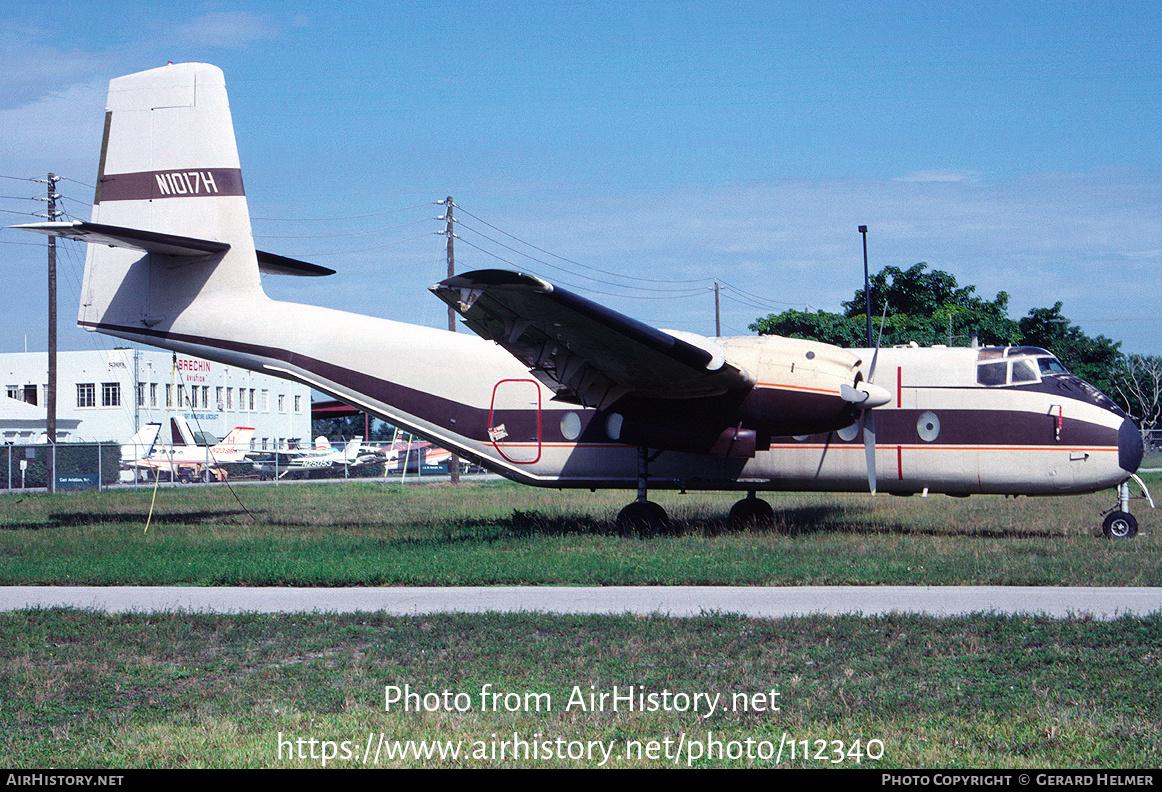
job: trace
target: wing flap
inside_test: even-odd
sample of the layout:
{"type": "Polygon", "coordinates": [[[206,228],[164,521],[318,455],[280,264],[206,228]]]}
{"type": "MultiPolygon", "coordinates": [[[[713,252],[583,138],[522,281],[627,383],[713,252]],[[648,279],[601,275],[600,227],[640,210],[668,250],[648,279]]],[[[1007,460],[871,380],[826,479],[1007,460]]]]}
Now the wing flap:
{"type": "Polygon", "coordinates": [[[683,333],[684,338],[654,328],[531,275],[500,270],[482,270],[452,277],[433,286],[431,291],[462,314],[466,325],[480,336],[495,341],[521,361],[562,400],[603,408],[627,393],[646,398],[692,398],[710,396],[753,387],[753,380],[743,371],[729,364],[712,340],[683,333]]]}

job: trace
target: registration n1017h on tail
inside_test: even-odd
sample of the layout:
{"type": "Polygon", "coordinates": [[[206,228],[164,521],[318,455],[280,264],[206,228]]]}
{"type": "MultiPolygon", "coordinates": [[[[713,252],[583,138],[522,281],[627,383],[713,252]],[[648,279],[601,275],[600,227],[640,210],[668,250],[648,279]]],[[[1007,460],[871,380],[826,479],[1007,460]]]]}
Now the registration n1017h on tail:
{"type": "Polygon", "coordinates": [[[37,223],[22,228],[87,241],[88,249],[78,322],[86,329],[297,380],[527,485],[582,488],[638,488],[638,497],[618,517],[621,525],[651,531],[666,524],[665,511],[647,499],[648,487],[747,491],[731,513],[738,520],[767,518],[771,507],[754,495],[763,490],[876,491],[911,493],[1050,495],[1119,488],[1119,502],[1106,522],[1106,532],[1117,537],[1135,533],[1126,483],[1140,464],[1144,447],[1138,429],[1106,396],[1066,371],[1052,355],[1038,348],[944,348],[842,349],[819,342],[773,337],[711,338],[652,328],[529,274],[488,269],[459,275],[432,286],[434,294],[455,308],[477,337],[327,309],[273,301],[262,291],[260,272],[325,276],[330,270],[255,250],[223,74],[212,65],[179,63],[111,80],[92,222],[37,223]]]}

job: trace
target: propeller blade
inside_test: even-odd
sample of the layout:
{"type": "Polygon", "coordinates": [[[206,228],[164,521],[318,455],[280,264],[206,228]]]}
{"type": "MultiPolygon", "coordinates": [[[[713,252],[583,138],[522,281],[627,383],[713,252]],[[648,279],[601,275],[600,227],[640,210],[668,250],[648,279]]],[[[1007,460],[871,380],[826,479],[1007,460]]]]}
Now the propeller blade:
{"type": "Polygon", "coordinates": [[[878,334],[875,349],[869,371],[867,382],[870,383],[874,382],[875,373],[879,350],[881,345],[882,335],[886,320],[887,303],[885,302],[884,309],[878,334]]]}
{"type": "Polygon", "coordinates": [[[877,487],[875,453],[875,434],[874,411],[868,410],[861,414],[864,445],[870,493],[874,495],[877,487]]]}

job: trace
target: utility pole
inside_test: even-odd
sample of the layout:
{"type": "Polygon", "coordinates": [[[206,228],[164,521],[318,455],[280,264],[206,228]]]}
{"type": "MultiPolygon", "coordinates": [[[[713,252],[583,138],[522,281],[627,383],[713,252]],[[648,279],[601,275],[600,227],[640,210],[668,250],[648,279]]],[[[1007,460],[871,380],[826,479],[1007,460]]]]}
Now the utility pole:
{"type": "Polygon", "coordinates": [[[716,337],[721,337],[720,314],[720,306],[719,283],[715,277],[714,284],[715,306],[715,315],[716,337]]]}
{"type": "MultiPolygon", "coordinates": [[[[55,459],[56,461],[55,446],[57,440],[56,421],[57,387],[57,376],[56,253],[56,237],[49,235],[48,240],[48,379],[45,396],[46,408],[46,429],[48,458],[46,462],[47,477],[46,488],[48,492],[56,492],[55,459]]],[[[55,185],[60,179],[50,172],[46,178],[47,190],[47,217],[51,223],[60,215],[56,209],[56,199],[60,197],[55,191],[55,185]]]]}
{"type": "MultiPolygon", "coordinates": [[[[445,209],[447,248],[447,275],[450,279],[455,274],[454,255],[453,210],[454,205],[452,196],[448,196],[445,200],[445,209]]],[[[457,485],[460,479],[459,458],[454,452],[449,459],[449,468],[450,482],[457,485]]],[[[456,333],[455,309],[449,303],[448,312],[448,330],[456,333]]]]}

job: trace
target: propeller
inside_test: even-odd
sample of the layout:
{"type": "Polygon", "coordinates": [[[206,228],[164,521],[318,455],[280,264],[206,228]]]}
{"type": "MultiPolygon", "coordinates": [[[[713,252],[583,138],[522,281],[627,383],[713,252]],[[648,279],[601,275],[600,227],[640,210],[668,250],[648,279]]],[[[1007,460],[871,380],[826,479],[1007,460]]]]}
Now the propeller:
{"type": "Polygon", "coordinates": [[[885,305],[878,337],[866,382],[858,382],[853,386],[841,385],[841,397],[860,410],[860,427],[863,437],[870,493],[874,495],[877,488],[875,454],[875,432],[874,409],[891,401],[891,393],[881,386],[873,384],[886,315],[887,306],[885,305]]]}

